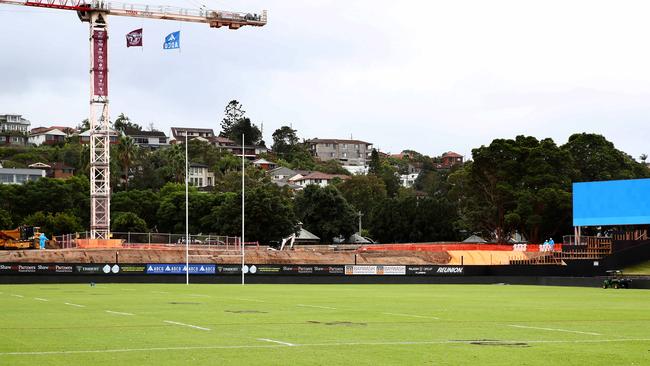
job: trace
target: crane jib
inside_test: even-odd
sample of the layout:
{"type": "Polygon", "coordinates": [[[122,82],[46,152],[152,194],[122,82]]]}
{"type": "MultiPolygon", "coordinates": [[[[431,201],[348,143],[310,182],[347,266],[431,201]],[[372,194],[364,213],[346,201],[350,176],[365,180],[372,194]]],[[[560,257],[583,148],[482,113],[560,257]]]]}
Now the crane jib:
{"type": "Polygon", "coordinates": [[[58,9],[69,10],[82,11],[86,11],[91,9],[90,4],[85,3],[82,1],[64,1],[27,1],[23,4],[26,6],[38,7],[58,9]]]}

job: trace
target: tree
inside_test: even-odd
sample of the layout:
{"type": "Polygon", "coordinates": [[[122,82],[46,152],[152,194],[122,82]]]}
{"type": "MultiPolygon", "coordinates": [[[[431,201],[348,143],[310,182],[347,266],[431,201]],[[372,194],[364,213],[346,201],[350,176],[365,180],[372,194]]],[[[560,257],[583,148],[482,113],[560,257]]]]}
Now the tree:
{"type": "Polygon", "coordinates": [[[371,154],[371,159],[369,163],[369,174],[371,174],[378,175],[381,167],[381,163],[378,151],[377,150],[373,148],[371,154]]]}
{"type": "Polygon", "coordinates": [[[125,189],[129,190],[128,189],[129,180],[130,172],[130,168],[135,157],[138,152],[139,147],[135,144],[133,139],[128,136],[121,136],[119,142],[117,146],[117,153],[118,157],[122,170],[122,177],[125,183],[125,189]]]}
{"type": "Polygon", "coordinates": [[[243,143],[242,142],[242,133],[244,136],[244,145],[258,145],[262,143],[262,134],[260,129],[256,125],[252,123],[250,119],[246,117],[240,119],[231,126],[228,133],[226,137],[234,141],[239,144],[243,143]]]}
{"type": "Polygon", "coordinates": [[[375,206],[384,200],[387,196],[386,188],[383,180],[374,175],[357,175],[350,178],[341,183],[337,187],[347,202],[351,204],[357,210],[362,212],[367,217],[375,206]]]}
{"type": "Polygon", "coordinates": [[[130,118],[124,115],[124,113],[120,113],[120,114],[115,121],[113,125],[114,129],[123,133],[133,131],[142,131],[142,127],[137,123],[131,122],[130,118]]]}
{"type": "Polygon", "coordinates": [[[295,207],[298,218],[302,221],[305,228],[320,237],[322,243],[327,243],[332,241],[334,237],[342,236],[346,239],[357,230],[356,220],[357,216],[353,208],[335,187],[331,185],[323,188],[316,185],[308,185],[305,189],[298,194],[295,199],[295,207]]]}
{"type": "Polygon", "coordinates": [[[511,234],[517,231],[524,234],[532,242],[540,241],[541,235],[553,235],[567,230],[570,225],[570,197],[572,166],[572,159],[568,152],[559,148],[550,138],[539,141],[535,137],[517,136],[514,140],[506,139],[496,139],[488,146],[483,146],[472,151],[474,161],[452,173],[449,178],[452,188],[450,194],[460,202],[461,218],[459,226],[466,227],[502,242],[506,242],[511,234]]]}
{"type": "Polygon", "coordinates": [[[12,219],[12,215],[7,211],[3,209],[0,208],[0,230],[7,229],[12,229],[13,227],[12,219]]]}
{"type": "Polygon", "coordinates": [[[447,200],[441,200],[430,198],[419,199],[411,195],[404,195],[393,198],[385,199],[376,206],[371,216],[368,224],[371,236],[378,241],[386,243],[417,242],[444,241],[458,240],[455,228],[455,222],[457,218],[456,207],[447,200]]]}
{"type": "Polygon", "coordinates": [[[614,144],[607,140],[604,136],[596,134],[581,133],[570,136],[568,142],[561,148],[571,155],[574,165],[574,170],[573,175],[574,181],[581,182],[596,181],[618,179],[630,179],[647,177],[649,173],[644,165],[635,161],[632,157],[615,148],[614,144]]]}
{"type": "Polygon", "coordinates": [[[160,204],[160,197],[157,193],[149,189],[144,190],[130,189],[132,190],[113,193],[111,200],[111,212],[115,213],[119,212],[126,213],[133,213],[143,220],[153,229],[156,227],[157,219],[156,215],[160,204]]]}
{"type": "Polygon", "coordinates": [[[224,137],[228,137],[232,135],[232,130],[234,125],[240,121],[244,117],[245,113],[241,104],[236,100],[231,100],[225,108],[225,115],[221,123],[221,131],[220,136],[224,137]]]}
{"type": "MultiPolygon", "coordinates": [[[[245,217],[246,221],[245,230],[245,241],[257,241],[264,244],[268,244],[272,242],[277,242],[293,233],[297,230],[297,222],[289,192],[283,190],[273,183],[257,186],[245,192],[245,217]]],[[[218,233],[235,236],[241,235],[241,192],[237,193],[222,193],[223,201],[220,205],[213,206],[212,213],[203,220],[210,223],[211,230],[218,233]]]]}
{"type": "Polygon", "coordinates": [[[111,230],[114,232],[123,232],[142,233],[147,232],[147,224],[144,220],[134,213],[130,212],[115,212],[111,221],[111,230]]]}
{"type": "Polygon", "coordinates": [[[274,132],[272,136],[273,140],[272,151],[277,155],[285,160],[290,161],[290,159],[288,159],[294,151],[295,146],[298,144],[299,140],[296,134],[298,131],[288,126],[282,126],[274,132]]]}
{"type": "Polygon", "coordinates": [[[166,164],[164,167],[166,175],[172,178],[173,181],[177,183],[183,183],[185,178],[185,156],[184,145],[176,144],[164,150],[164,159],[166,160],[166,164]]]}
{"type": "Polygon", "coordinates": [[[65,212],[59,212],[54,214],[41,211],[38,211],[24,218],[23,224],[29,226],[37,226],[41,228],[41,232],[43,232],[50,237],[56,235],[69,234],[82,231],[83,227],[78,217],[72,214],[65,212]]]}

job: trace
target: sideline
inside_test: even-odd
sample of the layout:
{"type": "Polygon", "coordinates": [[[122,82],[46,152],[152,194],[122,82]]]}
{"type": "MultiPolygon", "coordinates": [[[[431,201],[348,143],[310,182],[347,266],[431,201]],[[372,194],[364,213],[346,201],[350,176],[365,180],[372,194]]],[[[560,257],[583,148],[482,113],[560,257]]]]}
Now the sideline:
{"type": "Polygon", "coordinates": [[[544,330],[549,331],[565,332],[570,333],[584,334],[589,335],[600,336],[603,334],[592,332],[586,332],[570,330],[562,329],[550,328],[536,327],[517,325],[507,325],[510,327],[528,329],[544,330]]]}
{"type": "Polygon", "coordinates": [[[188,324],[177,322],[166,320],[164,320],[165,323],[177,325],[184,326],[192,328],[206,331],[210,331],[212,329],[208,328],[202,327],[188,324]]]}
{"type": "Polygon", "coordinates": [[[263,338],[259,338],[256,340],[268,342],[275,343],[287,346],[297,346],[297,344],[296,344],[285,342],[269,339],[263,338]]]}
{"type": "Polygon", "coordinates": [[[441,318],[429,316],[416,315],[410,314],[392,313],[384,312],[381,314],[388,315],[398,316],[411,317],[419,318],[434,319],[438,320],[441,318]]]}
{"type": "MultiPolygon", "coordinates": [[[[282,345],[235,345],[225,346],[197,346],[175,347],[130,348],[116,349],[90,350],[54,351],[14,352],[1,352],[0,357],[5,356],[55,355],[101,353],[147,352],[166,351],[203,350],[236,349],[277,348],[286,348],[290,346],[282,345]]],[[[446,345],[471,344],[477,341],[467,340],[441,340],[443,341],[383,342],[351,342],[300,344],[295,344],[290,347],[333,347],[356,346],[393,346],[426,345],[446,345]]],[[[558,344],[566,343],[571,344],[607,343],[630,342],[650,342],[650,338],[638,338],[636,339],[612,339],[590,340],[503,340],[503,342],[521,343],[558,344]]]]}

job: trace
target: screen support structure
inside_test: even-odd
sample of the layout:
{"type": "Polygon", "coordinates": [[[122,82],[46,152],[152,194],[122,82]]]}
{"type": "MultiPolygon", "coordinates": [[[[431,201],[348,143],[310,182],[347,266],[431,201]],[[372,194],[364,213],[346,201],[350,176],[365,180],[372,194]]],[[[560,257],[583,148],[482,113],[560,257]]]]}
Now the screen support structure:
{"type": "Polygon", "coordinates": [[[90,132],[90,183],[91,205],[91,239],[110,239],[110,151],[108,81],[108,29],[107,18],[103,12],[90,12],[90,99],[90,116],[89,120],[90,132]]]}

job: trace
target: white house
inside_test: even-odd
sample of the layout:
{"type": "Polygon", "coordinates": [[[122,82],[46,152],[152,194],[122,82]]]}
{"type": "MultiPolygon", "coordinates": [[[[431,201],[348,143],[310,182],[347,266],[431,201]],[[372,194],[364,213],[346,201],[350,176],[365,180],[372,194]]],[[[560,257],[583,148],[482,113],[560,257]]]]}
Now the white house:
{"type": "Polygon", "coordinates": [[[414,184],[416,180],[419,175],[419,173],[411,173],[413,174],[408,174],[400,175],[400,182],[402,186],[408,188],[413,187],[414,184]]]}
{"type": "Polygon", "coordinates": [[[333,179],[337,178],[343,180],[349,179],[349,176],[345,175],[335,174],[330,174],[319,172],[311,172],[305,175],[299,174],[289,179],[289,182],[300,186],[304,188],[305,187],[311,184],[315,184],[325,188],[333,179]]]}
{"type": "Polygon", "coordinates": [[[69,135],[57,128],[41,128],[37,129],[33,129],[28,139],[28,143],[36,146],[45,145],[51,145],[59,143],[64,143],[67,135],[69,135]]]}
{"type": "Polygon", "coordinates": [[[214,173],[209,171],[207,165],[195,163],[191,163],[189,167],[189,174],[188,176],[190,184],[200,188],[209,187],[214,186],[215,178],[214,173]]]}
{"type": "Polygon", "coordinates": [[[7,168],[0,168],[0,184],[23,184],[28,181],[32,181],[45,177],[46,173],[44,169],[29,169],[7,168]]]}

